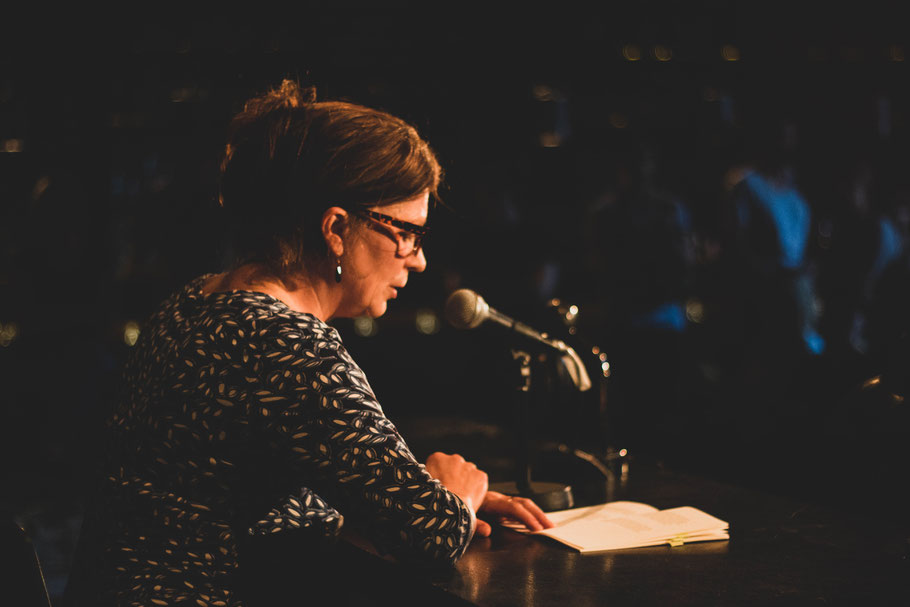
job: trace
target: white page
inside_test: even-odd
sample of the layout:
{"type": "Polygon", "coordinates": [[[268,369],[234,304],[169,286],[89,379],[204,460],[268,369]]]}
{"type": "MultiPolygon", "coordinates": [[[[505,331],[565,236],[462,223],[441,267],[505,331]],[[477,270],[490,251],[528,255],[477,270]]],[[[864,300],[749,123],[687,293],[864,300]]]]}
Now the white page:
{"type": "Polygon", "coordinates": [[[605,511],[589,513],[585,516],[570,519],[554,528],[535,532],[556,539],[581,551],[604,550],[663,544],[675,537],[684,542],[687,536],[700,535],[723,536],[728,526],[725,522],[692,507],[681,507],[660,511],[655,510],[623,513],[605,511]]]}
{"type": "MultiPolygon", "coordinates": [[[[616,501],[608,503],[559,511],[547,512],[547,517],[558,527],[577,520],[590,520],[612,518],[622,515],[634,515],[658,512],[657,508],[643,503],[628,501],[616,501]]],[[[510,520],[503,520],[502,525],[521,532],[530,532],[521,522],[510,520]]]]}
{"type": "Polygon", "coordinates": [[[610,518],[622,515],[638,515],[658,512],[657,508],[643,503],[628,501],[617,501],[598,505],[547,513],[547,517],[556,525],[562,525],[576,520],[587,519],[597,519],[610,518]]]}

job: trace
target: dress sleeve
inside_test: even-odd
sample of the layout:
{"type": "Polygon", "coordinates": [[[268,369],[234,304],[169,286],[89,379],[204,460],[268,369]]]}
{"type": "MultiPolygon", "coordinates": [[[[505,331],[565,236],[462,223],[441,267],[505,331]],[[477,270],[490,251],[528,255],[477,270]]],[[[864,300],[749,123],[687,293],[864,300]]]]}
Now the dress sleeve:
{"type": "MultiPolygon", "coordinates": [[[[315,491],[321,503],[328,503],[342,514],[345,522],[371,541],[382,554],[390,554],[400,561],[453,564],[466,549],[475,528],[474,512],[437,480],[417,461],[390,420],[384,414],[360,368],[350,358],[333,329],[324,325],[309,328],[307,335],[285,330],[265,341],[269,346],[255,354],[259,381],[250,396],[251,416],[263,431],[273,456],[291,468],[292,474],[299,475],[299,484],[315,491]]],[[[291,509],[305,519],[309,514],[291,509]]]]}

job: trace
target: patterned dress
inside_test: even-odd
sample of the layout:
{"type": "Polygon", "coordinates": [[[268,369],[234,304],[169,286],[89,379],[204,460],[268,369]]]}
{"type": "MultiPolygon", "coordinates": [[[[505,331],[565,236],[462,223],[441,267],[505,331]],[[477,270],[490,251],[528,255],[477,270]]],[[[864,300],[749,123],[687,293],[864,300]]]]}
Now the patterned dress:
{"type": "Polygon", "coordinates": [[[146,325],[125,371],[126,395],[109,422],[110,445],[100,488],[88,512],[68,593],[74,604],[171,605],[223,606],[240,604],[232,580],[238,566],[238,549],[244,537],[292,532],[301,539],[301,550],[337,536],[344,524],[370,540],[379,551],[404,562],[455,563],[470,541],[475,526],[472,512],[418,463],[391,422],[385,417],[363,373],[347,353],[336,330],[311,315],[297,312],[267,294],[243,291],[203,295],[203,275],[168,299],[146,325]]]}

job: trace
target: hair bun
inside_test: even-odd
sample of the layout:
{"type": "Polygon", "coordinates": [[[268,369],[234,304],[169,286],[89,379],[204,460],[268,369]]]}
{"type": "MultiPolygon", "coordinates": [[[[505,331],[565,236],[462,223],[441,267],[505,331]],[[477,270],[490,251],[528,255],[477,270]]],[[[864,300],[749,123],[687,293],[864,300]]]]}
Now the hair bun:
{"type": "Polygon", "coordinates": [[[316,102],[316,88],[313,86],[302,87],[296,82],[289,79],[284,79],[278,90],[278,95],[283,98],[290,107],[298,107],[305,104],[316,102]]]}
{"type": "Polygon", "coordinates": [[[278,88],[273,89],[262,95],[249,100],[244,106],[244,110],[258,112],[282,109],[289,109],[301,107],[316,102],[316,88],[312,86],[302,87],[296,82],[286,78],[278,88]]]}

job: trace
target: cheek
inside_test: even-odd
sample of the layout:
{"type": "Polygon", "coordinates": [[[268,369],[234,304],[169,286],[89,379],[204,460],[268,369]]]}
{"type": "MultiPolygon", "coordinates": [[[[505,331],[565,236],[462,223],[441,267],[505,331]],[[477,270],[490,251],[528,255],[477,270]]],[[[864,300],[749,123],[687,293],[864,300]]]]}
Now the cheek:
{"type": "Polygon", "coordinates": [[[375,272],[375,261],[369,253],[362,245],[351,249],[348,259],[346,271],[353,281],[362,285],[366,285],[370,281],[371,277],[375,272]]]}
{"type": "Polygon", "coordinates": [[[384,284],[388,284],[388,279],[383,267],[368,260],[364,260],[351,269],[351,285],[359,295],[358,298],[365,303],[369,303],[373,301],[382,294],[384,284]]]}
{"type": "Polygon", "coordinates": [[[375,247],[372,248],[361,242],[351,250],[349,272],[352,283],[357,284],[355,288],[359,293],[359,299],[369,305],[378,300],[382,300],[383,305],[388,295],[388,289],[403,271],[404,263],[392,253],[384,251],[377,251],[375,247]]]}

